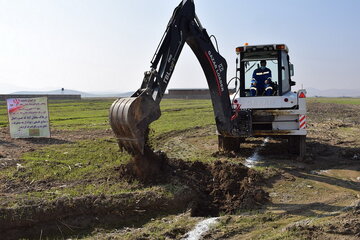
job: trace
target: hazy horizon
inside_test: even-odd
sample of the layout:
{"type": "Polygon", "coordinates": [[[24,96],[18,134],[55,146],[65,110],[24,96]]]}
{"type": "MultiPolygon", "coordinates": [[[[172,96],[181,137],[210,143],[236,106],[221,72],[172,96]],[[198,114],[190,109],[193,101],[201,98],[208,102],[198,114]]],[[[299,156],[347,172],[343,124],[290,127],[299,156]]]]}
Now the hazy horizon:
{"type": "MultiPolygon", "coordinates": [[[[33,94],[37,95],[46,94],[80,94],[84,97],[120,97],[129,96],[133,94],[136,90],[125,91],[127,92],[113,91],[83,91],[75,89],[64,89],[63,93],[61,89],[49,89],[47,90],[31,90],[17,91],[6,93],[10,95],[13,94],[33,94]]],[[[360,89],[325,89],[307,88],[307,97],[345,97],[360,98],[360,89]]],[[[193,88],[196,89],[208,89],[206,88],[193,88]]],[[[297,92],[298,88],[295,88],[293,90],[297,92]]],[[[175,88],[169,88],[167,90],[173,89],[175,88]]],[[[1,92],[0,95],[4,95],[1,92]]],[[[167,95],[168,91],[166,91],[167,95]]]]}

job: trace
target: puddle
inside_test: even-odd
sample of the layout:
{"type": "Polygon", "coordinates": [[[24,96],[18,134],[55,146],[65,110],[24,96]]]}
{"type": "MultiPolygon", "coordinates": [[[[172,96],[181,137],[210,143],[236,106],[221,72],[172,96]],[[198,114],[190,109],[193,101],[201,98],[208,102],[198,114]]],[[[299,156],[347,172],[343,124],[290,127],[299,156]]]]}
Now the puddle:
{"type": "Polygon", "coordinates": [[[329,177],[338,178],[343,180],[356,182],[360,182],[360,171],[351,169],[326,169],[328,170],[311,171],[312,174],[320,175],[329,177]]]}
{"type": "Polygon", "coordinates": [[[208,231],[209,231],[210,227],[216,223],[218,222],[219,217],[212,217],[214,218],[209,218],[202,221],[197,224],[194,229],[187,233],[186,236],[181,240],[197,240],[201,239],[202,235],[208,231]]]}
{"type": "Polygon", "coordinates": [[[317,175],[324,175],[328,173],[330,171],[328,170],[320,170],[318,171],[314,170],[309,172],[312,174],[317,175]]]}
{"type": "Polygon", "coordinates": [[[263,143],[257,148],[256,149],[252,156],[251,156],[245,160],[245,164],[244,165],[250,168],[254,167],[260,163],[262,159],[262,157],[259,153],[259,152],[269,141],[269,137],[268,137],[266,138],[265,138],[263,143]]]}

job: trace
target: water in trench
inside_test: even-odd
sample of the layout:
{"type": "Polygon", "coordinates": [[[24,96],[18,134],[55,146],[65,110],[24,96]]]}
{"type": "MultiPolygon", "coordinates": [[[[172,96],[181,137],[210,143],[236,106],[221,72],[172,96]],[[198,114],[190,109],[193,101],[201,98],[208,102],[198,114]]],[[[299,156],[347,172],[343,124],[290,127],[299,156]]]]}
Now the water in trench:
{"type": "Polygon", "coordinates": [[[209,232],[210,227],[214,225],[218,222],[219,217],[215,217],[211,218],[208,218],[200,222],[196,225],[194,229],[187,233],[184,238],[181,239],[183,240],[199,240],[208,230],[209,232]]]}
{"type": "Polygon", "coordinates": [[[244,165],[250,168],[254,167],[260,164],[262,160],[262,156],[259,153],[259,152],[269,141],[269,137],[265,138],[263,143],[257,148],[256,147],[255,151],[252,156],[251,156],[245,160],[245,164],[244,165]]]}

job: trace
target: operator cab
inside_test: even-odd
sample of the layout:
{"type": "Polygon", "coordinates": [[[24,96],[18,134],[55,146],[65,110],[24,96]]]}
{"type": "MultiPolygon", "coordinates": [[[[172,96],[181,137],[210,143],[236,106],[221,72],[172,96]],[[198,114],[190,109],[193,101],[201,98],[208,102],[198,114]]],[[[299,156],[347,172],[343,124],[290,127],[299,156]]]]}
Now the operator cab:
{"type": "MultiPolygon", "coordinates": [[[[260,62],[265,59],[266,62],[266,67],[271,70],[272,80],[271,86],[273,90],[271,96],[266,97],[277,96],[282,96],[291,91],[291,86],[295,85],[295,82],[291,81],[291,76],[293,76],[293,66],[290,62],[290,59],[288,53],[288,47],[284,44],[273,44],[269,45],[253,45],[251,46],[247,45],[235,48],[238,56],[236,61],[237,65],[236,76],[239,75],[240,83],[240,87],[238,91],[240,91],[240,97],[252,97],[250,91],[251,83],[253,79],[253,71],[260,67],[260,62]]],[[[260,93],[257,95],[263,97],[266,95],[260,93]]]]}

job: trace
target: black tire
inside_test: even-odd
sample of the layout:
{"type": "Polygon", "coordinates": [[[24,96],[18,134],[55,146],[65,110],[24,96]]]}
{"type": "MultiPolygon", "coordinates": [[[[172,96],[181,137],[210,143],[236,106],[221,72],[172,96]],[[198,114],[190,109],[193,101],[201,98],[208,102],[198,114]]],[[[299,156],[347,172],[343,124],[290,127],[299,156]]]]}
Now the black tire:
{"type": "Polygon", "coordinates": [[[306,152],[306,136],[304,135],[297,135],[295,136],[289,136],[288,138],[289,148],[289,152],[298,155],[302,160],[305,156],[306,152]]]}
{"type": "Polygon", "coordinates": [[[219,151],[224,152],[232,152],[230,151],[239,152],[240,150],[240,144],[243,138],[229,137],[218,135],[218,145],[219,151]]]}

